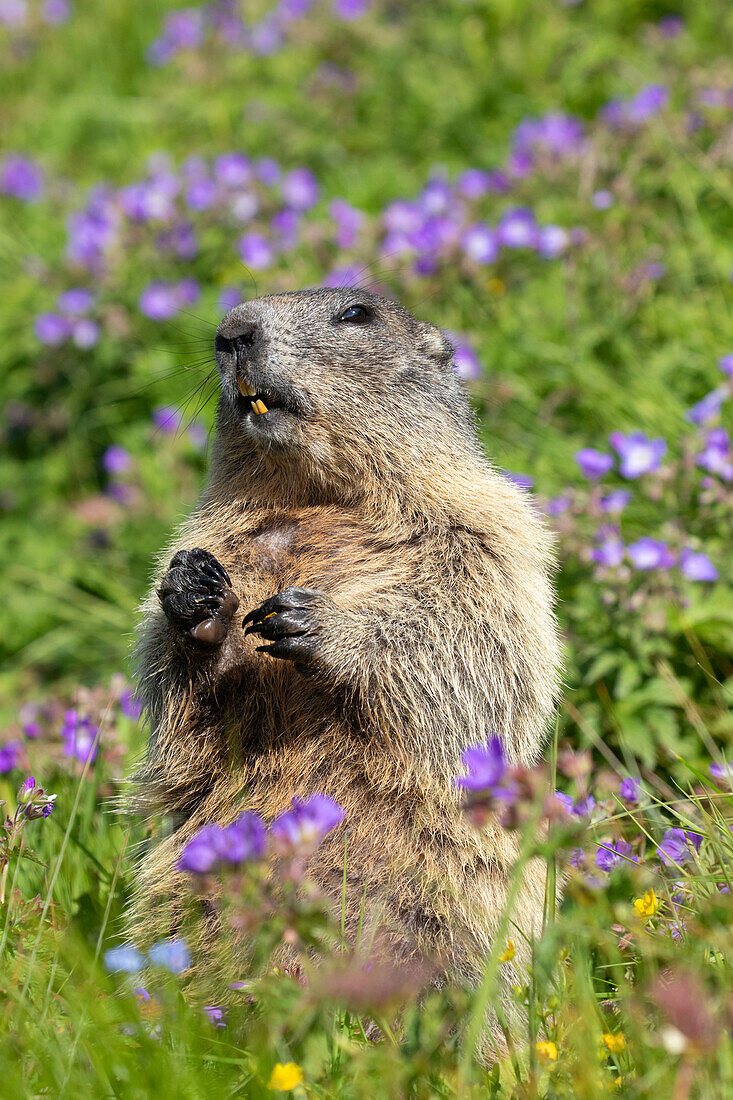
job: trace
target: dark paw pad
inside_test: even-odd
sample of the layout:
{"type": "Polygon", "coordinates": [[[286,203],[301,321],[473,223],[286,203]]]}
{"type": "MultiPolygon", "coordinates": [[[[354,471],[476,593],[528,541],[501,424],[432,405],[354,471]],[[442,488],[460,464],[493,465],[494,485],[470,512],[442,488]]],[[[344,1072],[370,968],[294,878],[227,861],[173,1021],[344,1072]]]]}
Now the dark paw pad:
{"type": "Polygon", "coordinates": [[[239,605],[239,601],[232,589],[228,573],[212,554],[200,548],[177,552],[172,560],[168,571],[163,578],[157,592],[168,621],[179,630],[202,644],[212,646],[220,644],[227,634],[231,620],[239,605]]]}
{"type": "Polygon", "coordinates": [[[292,661],[301,666],[307,666],[315,657],[318,646],[318,631],[320,619],[327,597],[318,590],[289,587],[267,600],[259,607],[251,611],[244,619],[245,634],[256,634],[273,644],[256,647],[259,651],[267,653],[271,656],[292,661]]]}

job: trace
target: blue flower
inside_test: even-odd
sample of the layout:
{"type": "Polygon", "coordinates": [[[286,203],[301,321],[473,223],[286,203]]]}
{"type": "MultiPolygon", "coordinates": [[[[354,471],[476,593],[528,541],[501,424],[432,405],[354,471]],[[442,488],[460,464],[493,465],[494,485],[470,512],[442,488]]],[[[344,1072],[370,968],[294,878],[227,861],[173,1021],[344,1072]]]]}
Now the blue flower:
{"type": "Polygon", "coordinates": [[[343,809],[331,798],[324,794],[316,794],[305,800],[294,798],[292,802],[292,809],[281,814],[271,824],[271,834],[279,841],[288,846],[296,846],[316,842],[343,820],[345,815],[343,809]]]}
{"type": "Polygon", "coordinates": [[[599,846],[595,858],[595,864],[602,871],[609,872],[624,861],[638,863],[638,857],[632,855],[632,846],[627,842],[621,839],[613,843],[599,846]]]}
{"type": "Polygon", "coordinates": [[[145,962],[144,957],[133,944],[124,944],[112,948],[104,953],[104,965],[109,972],[121,972],[135,973],[142,969],[145,962]]]}
{"type": "Polygon", "coordinates": [[[641,787],[641,783],[640,779],[633,777],[626,777],[621,782],[619,788],[619,794],[624,800],[632,804],[638,802],[641,787]]]}
{"type": "Polygon", "coordinates": [[[179,974],[191,965],[191,956],[184,940],[180,936],[167,940],[162,940],[153,945],[149,951],[149,958],[154,965],[161,966],[167,969],[174,974],[179,974]]]}

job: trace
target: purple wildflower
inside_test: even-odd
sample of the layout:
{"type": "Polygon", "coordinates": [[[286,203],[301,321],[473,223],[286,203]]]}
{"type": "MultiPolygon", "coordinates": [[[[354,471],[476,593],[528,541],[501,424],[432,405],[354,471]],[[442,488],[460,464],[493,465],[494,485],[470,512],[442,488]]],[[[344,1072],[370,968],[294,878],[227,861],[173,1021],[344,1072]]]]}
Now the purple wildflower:
{"type": "Polygon", "coordinates": [[[205,1006],[203,1010],[209,1019],[216,1027],[221,1028],[226,1027],[225,1009],[220,1006],[205,1006]]]}
{"type": "Polygon", "coordinates": [[[125,472],[130,468],[132,460],[128,451],[122,445],[112,445],[104,451],[102,458],[102,466],[106,473],[112,475],[117,475],[125,472]]]}
{"type": "Polygon", "coordinates": [[[496,234],[499,245],[514,248],[536,248],[538,241],[538,228],[536,224],[534,213],[528,208],[516,208],[504,214],[497,227],[496,234]]]}
{"type": "Polygon", "coordinates": [[[157,428],[167,433],[173,434],[177,432],[181,425],[182,417],[178,409],[172,406],[158,406],[153,410],[152,419],[157,428]]]}
{"type": "Polygon", "coordinates": [[[235,152],[223,153],[215,159],[213,169],[216,180],[223,186],[232,189],[242,188],[250,182],[252,175],[252,167],[248,158],[243,154],[235,152]]]}
{"type": "Polygon", "coordinates": [[[453,781],[455,786],[474,791],[487,791],[493,796],[506,776],[507,764],[502,742],[498,736],[492,736],[487,743],[469,746],[461,755],[461,760],[469,774],[457,777],[453,781]]]}
{"type": "Polygon", "coordinates": [[[570,796],[559,791],[555,791],[555,797],[562,805],[568,814],[575,816],[582,817],[590,816],[595,806],[595,800],[593,796],[589,795],[575,800],[570,796]]]}
{"type": "Polygon", "coordinates": [[[99,728],[93,724],[87,716],[82,717],[77,710],[71,709],[65,712],[60,733],[64,742],[63,754],[78,759],[81,763],[93,762],[97,756],[99,728]]]}
{"type": "Polygon", "coordinates": [[[138,307],[141,313],[155,321],[161,321],[169,319],[179,312],[180,305],[176,285],[159,281],[154,281],[143,290],[138,301],[138,307]]]}
{"type": "Polygon", "coordinates": [[[178,865],[179,870],[191,872],[195,874],[205,874],[213,867],[218,858],[218,844],[221,830],[219,826],[212,824],[203,827],[189,840],[182,850],[178,865]]]}
{"type": "Polygon", "coordinates": [[[0,774],[5,774],[14,769],[17,765],[21,749],[21,742],[11,741],[0,746],[0,774]]]}
{"type": "Polygon", "coordinates": [[[272,264],[274,257],[272,246],[262,234],[254,232],[243,235],[239,242],[239,253],[242,261],[246,266],[256,269],[263,269],[268,267],[272,264]]]}
{"type": "Polygon", "coordinates": [[[561,495],[547,500],[545,507],[546,513],[551,516],[558,516],[563,514],[572,506],[572,498],[567,495],[561,495]]]}
{"type": "Polygon", "coordinates": [[[627,550],[628,557],[635,569],[642,571],[671,568],[675,564],[673,555],[665,542],[644,536],[635,542],[628,545],[627,550]]]}
{"type": "Polygon", "coordinates": [[[74,315],[86,313],[93,306],[93,297],[91,292],[85,287],[73,287],[59,294],[57,300],[57,306],[61,313],[74,315]]]}
{"type": "Polygon", "coordinates": [[[34,323],[34,329],[36,336],[40,342],[48,346],[57,346],[66,340],[70,334],[70,325],[65,318],[53,313],[42,313],[37,316],[34,323]]]}
{"type": "Polygon", "coordinates": [[[519,488],[525,490],[532,490],[534,483],[533,476],[517,472],[505,470],[502,472],[504,477],[519,488]]]}
{"type": "Polygon", "coordinates": [[[342,199],[336,199],[329,205],[329,213],[337,225],[336,242],[339,248],[346,249],[351,248],[356,242],[357,237],[364,220],[364,216],[362,212],[356,209],[342,199]]]}
{"type": "Polygon", "coordinates": [[[306,210],[312,207],[318,201],[320,190],[317,182],[312,172],[306,168],[301,168],[293,170],[282,179],[281,190],[285,203],[293,209],[306,210]]]}
{"type": "Polygon", "coordinates": [[[631,804],[638,803],[641,789],[641,779],[634,777],[625,777],[621,782],[619,788],[619,793],[622,799],[631,804]]]}
{"type": "Polygon", "coordinates": [[[118,702],[121,710],[124,715],[134,721],[138,720],[142,711],[142,702],[133,695],[132,691],[129,688],[122,691],[119,696],[118,702]]]}
{"type": "Polygon", "coordinates": [[[638,857],[632,855],[632,845],[620,838],[616,842],[598,846],[595,858],[595,864],[602,871],[609,872],[624,861],[638,863],[638,857]]]}
{"type": "Polygon", "coordinates": [[[681,551],[680,564],[680,572],[690,580],[712,582],[718,580],[718,570],[704,553],[685,548],[681,551]]]}
{"type": "Polygon", "coordinates": [[[11,27],[23,26],[27,22],[28,16],[28,7],[27,0],[0,0],[0,25],[11,27]]]}
{"type": "Polygon", "coordinates": [[[592,197],[592,204],[596,209],[603,210],[610,208],[613,204],[614,199],[611,191],[604,189],[602,189],[595,192],[592,197]]]}
{"type": "Polygon", "coordinates": [[[698,833],[673,827],[665,832],[662,844],[657,847],[656,853],[665,867],[683,864],[692,858],[692,850],[699,851],[702,841],[702,836],[698,833]]]}
{"type": "Polygon", "coordinates": [[[3,160],[0,166],[0,192],[9,196],[28,203],[35,202],[40,196],[43,189],[43,178],[40,168],[34,161],[15,153],[9,153],[3,160]]]}
{"type": "Polygon", "coordinates": [[[614,459],[612,455],[602,453],[592,448],[584,448],[574,454],[575,459],[579,466],[583,476],[589,479],[595,479],[600,478],[610,471],[614,463],[614,459]]]}
{"type": "Polygon", "coordinates": [[[369,5],[368,0],[334,0],[333,6],[335,14],[342,19],[348,21],[357,19],[361,17],[367,12],[369,5]]]}
{"type": "Polygon", "coordinates": [[[472,381],[480,377],[482,372],[480,362],[476,353],[466,340],[459,337],[452,341],[454,354],[453,359],[453,366],[458,377],[465,381],[472,381]]]}
{"type": "Polygon", "coordinates": [[[242,294],[238,288],[232,286],[223,288],[218,299],[218,306],[222,311],[227,312],[232,309],[242,301],[242,294]]]}
{"type": "Polygon", "coordinates": [[[600,507],[603,512],[610,514],[617,514],[623,511],[631,499],[632,493],[628,490],[613,490],[601,498],[600,503],[600,507]]]}
{"type": "Polygon", "coordinates": [[[663,86],[658,84],[653,84],[643,88],[628,104],[628,117],[630,121],[635,123],[644,121],[665,107],[669,97],[667,89],[663,86]]]}
{"type": "Polygon", "coordinates": [[[605,568],[616,568],[622,564],[626,548],[624,542],[617,534],[608,533],[597,546],[591,549],[590,556],[592,561],[605,568]]]}
{"type": "Polygon", "coordinates": [[[69,0],[44,0],[42,11],[43,18],[46,23],[50,25],[61,25],[69,20],[71,12],[71,8],[69,0]]]}
{"type": "Polygon", "coordinates": [[[733,353],[729,353],[718,360],[718,365],[721,371],[733,378],[733,353]]]}
{"type": "Polygon", "coordinates": [[[465,255],[470,259],[479,264],[491,264],[498,258],[499,249],[495,233],[486,224],[478,223],[469,227],[464,233],[461,244],[465,255]]]}
{"type": "Polygon", "coordinates": [[[726,395],[726,389],[723,387],[718,387],[707,394],[697,403],[686,412],[685,416],[688,421],[695,424],[701,424],[713,419],[718,416],[724,399],[726,395]]]}
{"type": "Polygon", "coordinates": [[[149,958],[154,965],[164,967],[174,974],[179,974],[188,968],[191,964],[191,955],[184,940],[180,937],[175,937],[169,940],[162,940],[153,945],[149,951],[149,958]]]}
{"type": "Polygon", "coordinates": [[[104,955],[104,965],[109,972],[120,972],[135,973],[142,969],[145,961],[142,955],[133,944],[123,944],[107,950],[104,955]]]}
{"type": "Polygon", "coordinates": [[[100,333],[100,327],[96,322],[88,318],[82,318],[75,321],[72,326],[72,336],[73,342],[79,349],[88,349],[96,345],[99,339],[100,333]]]}
{"type": "Polygon", "coordinates": [[[292,800],[292,809],[281,814],[272,822],[271,833],[279,841],[286,846],[308,845],[320,840],[328,832],[341,822],[345,815],[342,809],[335,801],[325,794],[316,794],[303,801],[297,797],[292,800]]]}
{"type": "Polygon", "coordinates": [[[264,853],[266,841],[266,831],[262,820],[257,814],[250,812],[245,812],[231,824],[222,830],[217,842],[219,857],[230,863],[236,864],[246,860],[260,858],[264,853]]]}
{"type": "Polygon", "coordinates": [[[697,456],[696,464],[726,480],[733,480],[733,458],[728,432],[722,426],[708,431],[705,437],[705,446],[702,452],[697,456]]]}
{"type": "Polygon", "coordinates": [[[722,765],[713,762],[709,767],[710,775],[717,780],[724,781],[730,785],[733,779],[733,771],[730,765],[726,764],[722,765]]]}
{"type": "Polygon", "coordinates": [[[639,431],[625,435],[615,431],[609,438],[610,442],[621,458],[620,471],[623,477],[631,479],[658,469],[667,450],[666,442],[661,438],[651,440],[639,431]]]}

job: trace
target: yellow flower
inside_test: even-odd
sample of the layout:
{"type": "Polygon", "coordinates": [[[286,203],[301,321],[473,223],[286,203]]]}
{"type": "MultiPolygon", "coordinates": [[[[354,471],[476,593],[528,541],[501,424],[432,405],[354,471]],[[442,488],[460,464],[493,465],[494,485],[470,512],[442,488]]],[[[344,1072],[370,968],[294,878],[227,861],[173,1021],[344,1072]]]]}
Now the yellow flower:
{"type": "Polygon", "coordinates": [[[650,889],[640,898],[635,899],[634,904],[634,908],[636,912],[640,917],[647,918],[654,916],[658,909],[658,902],[654,890],[650,889]]]}
{"type": "Polygon", "coordinates": [[[541,1061],[546,1064],[557,1061],[558,1053],[556,1044],[550,1041],[536,1042],[536,1051],[541,1061]]]}
{"type": "Polygon", "coordinates": [[[604,1033],[602,1036],[602,1041],[610,1053],[621,1053],[625,1048],[625,1038],[622,1032],[615,1034],[609,1033],[604,1033]]]}
{"type": "Polygon", "coordinates": [[[494,277],[487,280],[486,285],[487,290],[492,294],[498,296],[502,296],[506,291],[506,284],[499,278],[494,277]]]}
{"type": "Polygon", "coordinates": [[[515,955],[515,950],[513,940],[508,940],[506,948],[499,956],[499,962],[507,962],[513,959],[515,955]]]}
{"type": "Polygon", "coordinates": [[[267,1087],[271,1090],[284,1091],[291,1090],[303,1082],[303,1072],[300,1066],[294,1063],[290,1062],[285,1064],[277,1063],[274,1067],[267,1087]]]}

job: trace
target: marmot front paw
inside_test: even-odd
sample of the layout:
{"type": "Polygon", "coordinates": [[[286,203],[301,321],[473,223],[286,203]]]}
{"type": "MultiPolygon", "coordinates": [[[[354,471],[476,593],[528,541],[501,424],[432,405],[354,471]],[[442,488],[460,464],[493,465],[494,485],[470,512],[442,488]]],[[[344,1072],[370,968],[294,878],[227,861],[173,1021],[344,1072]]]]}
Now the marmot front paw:
{"type": "Polygon", "coordinates": [[[255,633],[274,644],[258,646],[258,650],[274,657],[289,660],[302,667],[308,665],[316,655],[318,644],[319,617],[329,599],[322,591],[291,586],[265,601],[261,606],[249,612],[243,621],[246,634],[255,633]]]}
{"type": "Polygon", "coordinates": [[[232,589],[228,573],[212,554],[200,547],[178,552],[171,561],[169,570],[163,578],[157,592],[167,619],[176,628],[204,645],[219,645],[227,635],[231,620],[239,605],[239,601],[232,589]]]}

